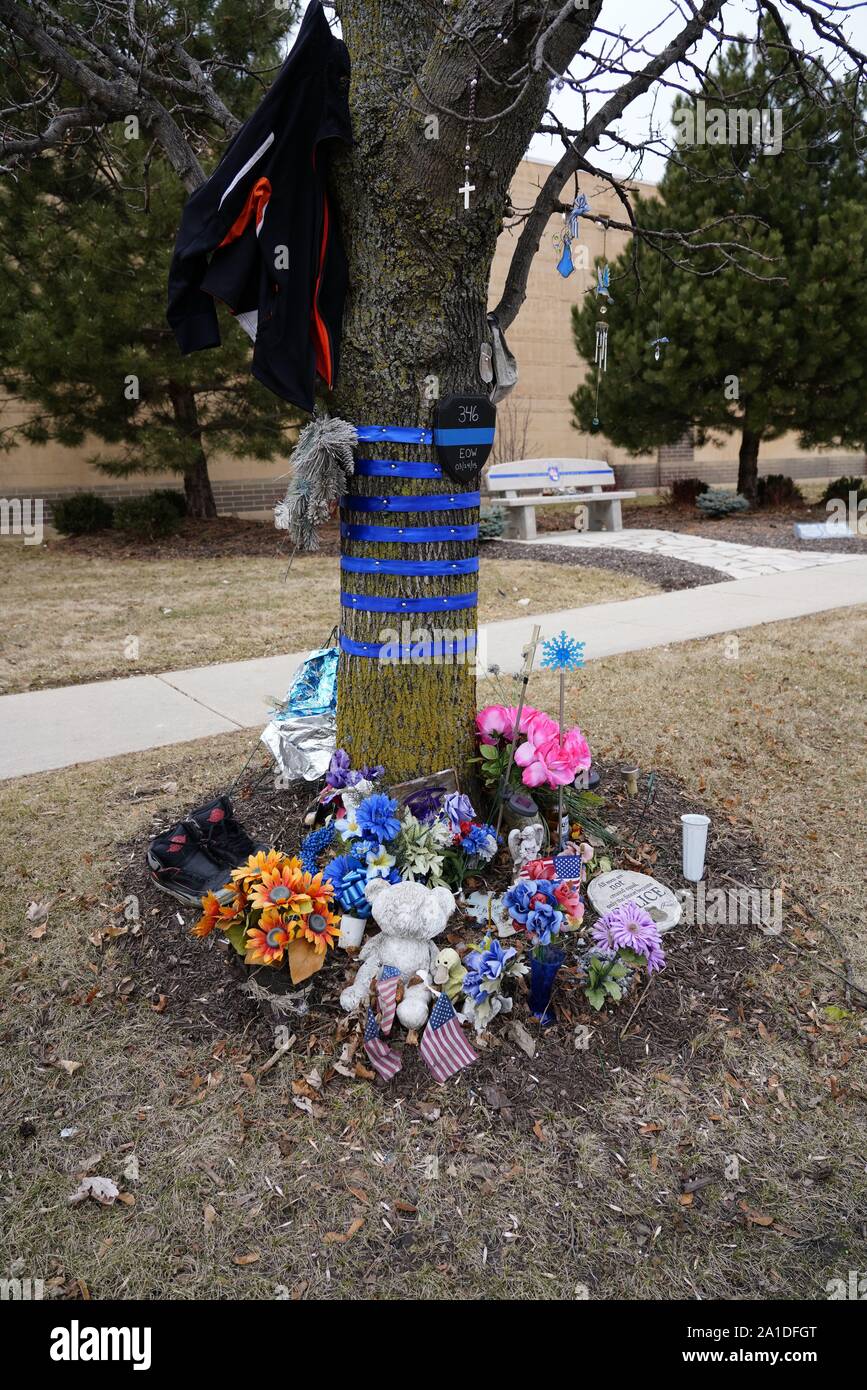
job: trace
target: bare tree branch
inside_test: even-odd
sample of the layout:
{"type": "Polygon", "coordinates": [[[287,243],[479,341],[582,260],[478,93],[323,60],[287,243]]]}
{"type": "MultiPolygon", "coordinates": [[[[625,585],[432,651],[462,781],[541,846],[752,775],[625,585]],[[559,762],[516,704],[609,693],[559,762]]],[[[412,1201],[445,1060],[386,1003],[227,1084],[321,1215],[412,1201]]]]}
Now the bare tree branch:
{"type": "Polygon", "coordinates": [[[596,144],[607,127],[619,118],[634,99],[648,90],[662,73],[679,61],[702,35],[708,23],[720,13],[726,0],[705,0],[702,6],[661,53],[650,61],[601,107],[588,122],[580,138],[566,151],[543,184],[533,212],[524,227],[514,252],[500,301],[495,311],[502,327],[509,327],[525,299],[530,265],[538,249],[547,224],[566,181],[580,166],[580,161],[596,144]]]}

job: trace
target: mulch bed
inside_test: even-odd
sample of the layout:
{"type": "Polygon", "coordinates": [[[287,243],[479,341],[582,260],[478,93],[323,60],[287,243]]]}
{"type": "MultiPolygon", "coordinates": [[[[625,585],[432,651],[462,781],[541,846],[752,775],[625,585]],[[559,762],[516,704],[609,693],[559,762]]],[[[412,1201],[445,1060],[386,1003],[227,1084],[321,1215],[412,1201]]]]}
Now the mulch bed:
{"type": "MultiPolygon", "coordinates": [[[[575,957],[595,916],[588,904],[584,933],[568,936],[567,957],[555,987],[556,1024],[544,1030],[530,1016],[521,981],[512,1016],[496,1018],[479,1047],[479,1061],[459,1078],[510,1122],[519,1112],[546,1106],[559,1111],[593,1099],[614,1069],[647,1063],[693,1073],[711,1062],[691,1051],[694,1034],[738,1023],[748,1002],[747,974],[772,960],[777,939],[769,936],[756,952],[743,950],[745,939],[757,936],[757,926],[678,926],[664,937],[669,964],[646,989],[643,975],[620,1005],[593,1013],[582,992],[575,957]],[[532,1060],[510,1039],[510,1021],[521,1022],[538,1043],[532,1060]],[[581,1024],[593,1029],[589,1049],[579,1050],[576,1031],[581,1024]]],[[[123,847],[122,893],[138,896],[142,930],[118,939],[125,974],[135,981],[135,994],[165,1012],[166,1021],[189,1042],[201,1042],[238,1031],[259,1044],[263,1061],[274,1049],[274,1028],[284,1022],[296,1037],[292,1056],[336,1059],[352,1029],[339,1006],[339,993],[352,974],[345,952],[330,953],[325,967],[300,989],[293,989],[287,972],[267,969],[249,970],[217,933],[202,941],[189,936],[196,915],[155,890],[147,875],[144,856],[146,837],[123,847]],[[277,1015],[267,1002],[255,1002],[242,988],[251,975],[272,994],[287,994],[288,1010],[277,1015]]],[[[617,769],[601,767],[606,819],[621,837],[612,855],[615,865],[645,871],[674,887],[682,886],[680,814],[709,809],[712,822],[707,858],[707,888],[772,887],[774,876],[754,838],[719,810],[700,806],[674,778],[657,774],[653,798],[625,799],[617,769]]],[[[250,776],[235,794],[236,811],[252,835],[295,850],[312,791],[304,784],[276,791],[271,776],[250,776]]],[[[443,1096],[398,1025],[391,1041],[403,1049],[403,1069],[387,1088],[390,1098],[443,1096]]],[[[459,911],[452,919],[447,937],[454,943],[478,941],[481,929],[459,911]]],[[[384,1083],[345,1078],[326,1067],[322,1104],[327,1105],[329,1086],[384,1083]]],[[[510,880],[508,857],[503,855],[487,881],[499,888],[510,880]]],[[[153,833],[168,825],[165,813],[154,815],[153,833]]],[[[359,1047],[356,1061],[368,1061],[359,1047]]]]}
{"type": "MultiPolygon", "coordinates": [[[[867,535],[837,540],[800,540],[795,538],[794,523],[828,521],[828,514],[823,504],[758,509],[719,519],[707,519],[698,514],[695,508],[666,505],[639,506],[623,503],[623,527],[631,529],[660,529],[739,544],[802,550],[815,550],[862,555],[867,553],[867,535]]],[[[570,531],[574,528],[574,508],[546,507],[537,511],[538,533],[570,531]]]]}
{"type": "MultiPolygon", "coordinates": [[[[258,555],[289,560],[293,548],[284,533],[277,532],[271,522],[222,517],[209,521],[184,521],[177,535],[155,542],[135,541],[112,529],[92,535],[49,539],[47,549],[94,559],[133,559],[158,560],[258,555]]],[[[825,521],[828,516],[823,506],[769,509],[720,520],[701,520],[691,508],[655,507],[632,507],[625,503],[623,510],[624,527],[673,530],[713,539],[791,549],[822,550],[856,554],[867,554],[867,536],[837,541],[796,541],[792,525],[797,521],[825,521]]],[[[633,574],[668,590],[722,581],[721,573],[699,565],[652,556],[622,556],[620,552],[592,551],[592,559],[579,552],[562,553],[560,547],[533,546],[535,554],[545,562],[592,566],[633,574]]],[[[573,530],[573,508],[539,508],[537,522],[539,532],[573,530]]],[[[338,523],[331,521],[320,529],[320,554],[333,557],[340,552],[338,523]]],[[[513,541],[486,542],[481,553],[490,557],[527,559],[526,548],[513,549],[513,541]]]]}
{"type": "Polygon", "coordinates": [[[697,517],[693,508],[659,507],[633,507],[623,505],[623,527],[673,530],[706,538],[742,544],[799,550],[818,551],[859,555],[867,554],[867,536],[835,540],[800,540],[795,537],[794,524],[826,522],[829,515],[823,503],[818,505],[760,509],[716,520],[697,517]]]}
{"type": "MultiPolygon", "coordinates": [[[[604,547],[576,547],[553,544],[535,543],[531,545],[514,541],[490,541],[483,544],[481,552],[483,558],[498,559],[536,559],[541,562],[606,570],[622,574],[628,574],[652,584],[664,591],[687,589],[723,582],[730,578],[719,570],[666,556],[604,547]]],[[[575,599],[581,599],[579,589],[575,599]]]]}

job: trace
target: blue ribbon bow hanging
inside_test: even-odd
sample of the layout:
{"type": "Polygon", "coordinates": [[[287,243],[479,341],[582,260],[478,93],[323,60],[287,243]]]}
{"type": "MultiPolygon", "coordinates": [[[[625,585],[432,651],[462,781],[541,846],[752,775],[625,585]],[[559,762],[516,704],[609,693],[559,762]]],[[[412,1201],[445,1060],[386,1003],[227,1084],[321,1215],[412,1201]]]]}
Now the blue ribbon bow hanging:
{"type": "Polygon", "coordinates": [[[568,227],[570,236],[575,239],[579,239],[579,218],[590,211],[590,204],[585,194],[581,193],[575,198],[568,216],[568,227]]]}

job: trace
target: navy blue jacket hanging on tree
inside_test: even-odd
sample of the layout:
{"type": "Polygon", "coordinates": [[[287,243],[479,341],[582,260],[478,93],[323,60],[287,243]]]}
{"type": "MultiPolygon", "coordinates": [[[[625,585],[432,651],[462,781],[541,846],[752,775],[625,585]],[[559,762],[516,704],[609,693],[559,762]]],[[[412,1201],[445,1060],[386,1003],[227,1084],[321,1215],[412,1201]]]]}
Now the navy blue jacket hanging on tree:
{"type": "Polygon", "coordinates": [[[215,300],[224,302],[255,342],[252,374],[275,394],[307,411],[313,411],[316,373],[329,388],[334,384],[338,363],[342,313],[347,284],[346,260],[338,228],[325,191],[329,140],[352,141],[348,101],[350,62],[346,44],[333,36],[319,0],[313,0],[306,10],[296,41],[263,101],[233,139],[216,170],[186,203],[170,269],[168,318],[183,354],[221,344],[215,300]]]}

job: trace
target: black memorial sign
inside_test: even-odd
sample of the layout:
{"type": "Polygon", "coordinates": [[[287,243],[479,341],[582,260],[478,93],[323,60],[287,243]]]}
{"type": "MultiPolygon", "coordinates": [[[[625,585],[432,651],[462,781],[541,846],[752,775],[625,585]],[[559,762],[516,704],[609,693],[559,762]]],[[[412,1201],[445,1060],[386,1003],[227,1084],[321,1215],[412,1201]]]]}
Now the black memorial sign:
{"type": "Polygon", "coordinates": [[[476,480],[492,449],[496,422],[496,408],[486,396],[449,395],[438,402],[434,426],[434,439],[438,460],[445,474],[457,482],[476,480]]]}

